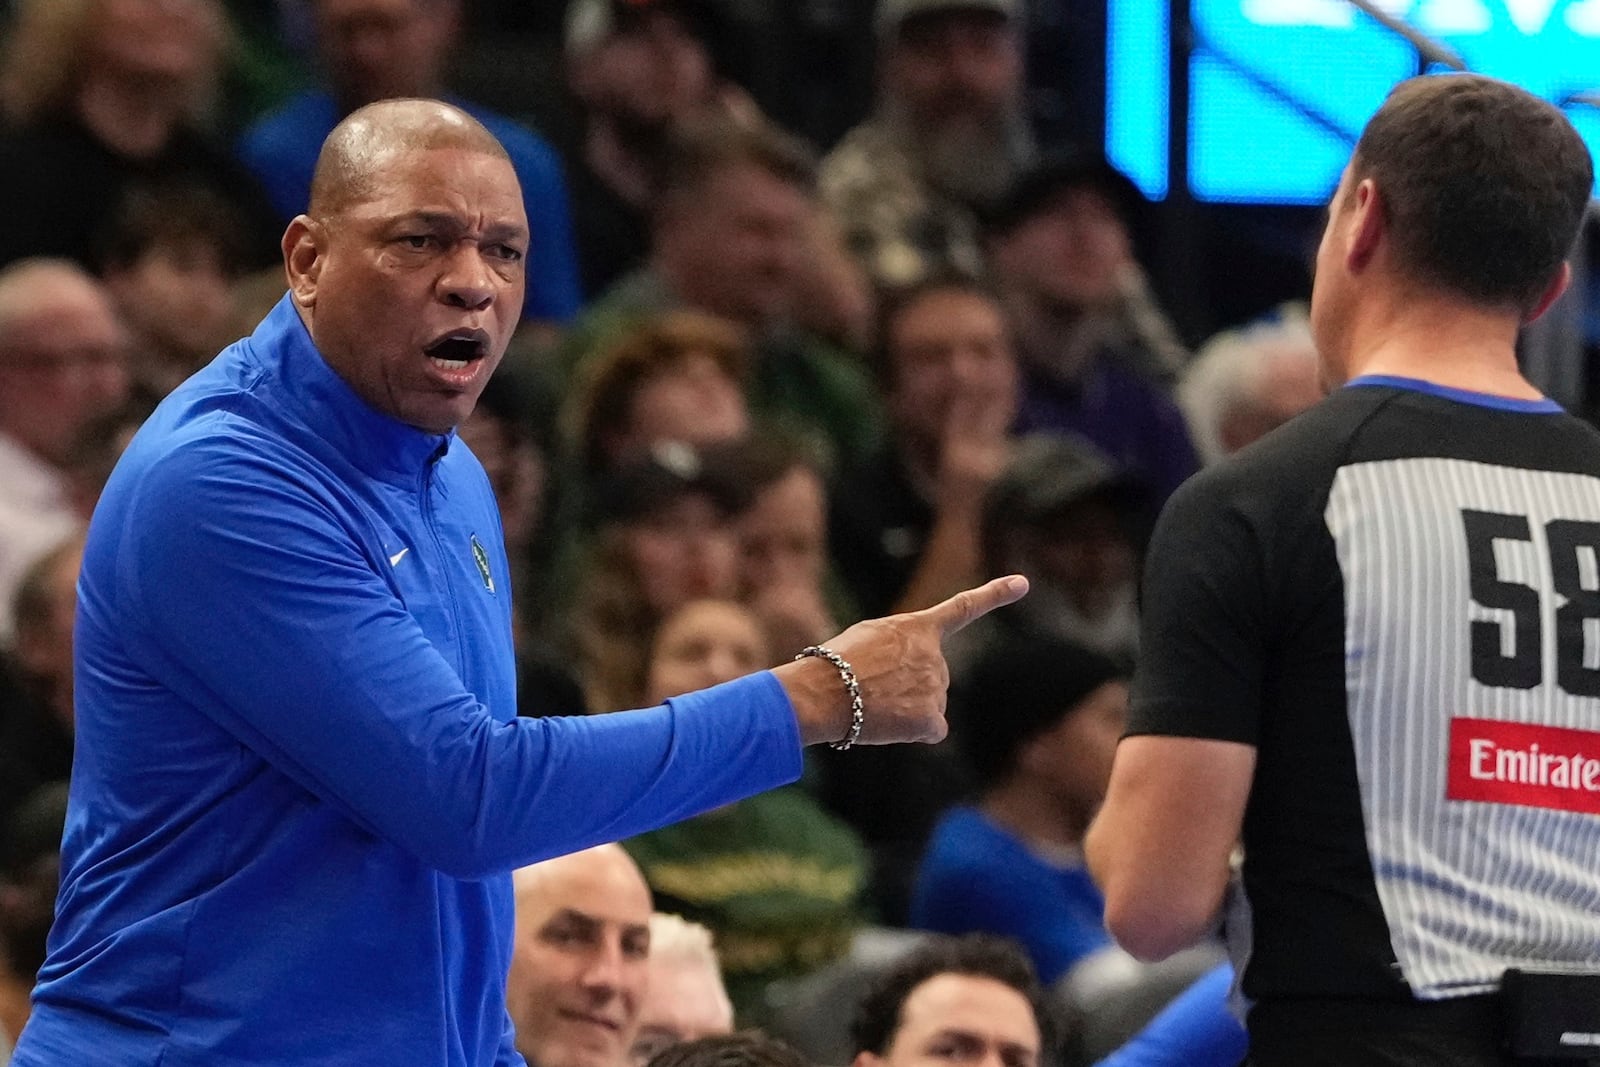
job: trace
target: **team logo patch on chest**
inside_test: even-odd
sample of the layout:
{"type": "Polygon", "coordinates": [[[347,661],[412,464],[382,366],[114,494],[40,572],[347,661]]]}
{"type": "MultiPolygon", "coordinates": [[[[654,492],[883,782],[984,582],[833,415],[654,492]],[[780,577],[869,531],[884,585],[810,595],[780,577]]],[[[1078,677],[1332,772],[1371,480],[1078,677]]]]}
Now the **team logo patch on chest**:
{"type": "Polygon", "coordinates": [[[470,542],[472,555],[486,590],[492,594],[495,590],[488,554],[475,534],[471,536],[470,542]]]}
{"type": "Polygon", "coordinates": [[[1594,814],[1600,814],[1600,732],[1521,723],[1456,717],[1451,723],[1448,792],[1449,799],[1489,802],[1594,814]]]}

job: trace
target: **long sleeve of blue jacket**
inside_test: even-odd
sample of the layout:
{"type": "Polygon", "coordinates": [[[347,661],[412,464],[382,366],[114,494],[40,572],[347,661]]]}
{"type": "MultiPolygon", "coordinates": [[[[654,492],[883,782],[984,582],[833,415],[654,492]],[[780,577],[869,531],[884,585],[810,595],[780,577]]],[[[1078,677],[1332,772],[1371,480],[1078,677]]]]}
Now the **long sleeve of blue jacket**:
{"type": "Polygon", "coordinates": [[[139,622],[127,638],[162,683],[300,785],[441,871],[460,877],[481,877],[597,842],[617,839],[749,794],[753,777],[768,787],[797,777],[801,764],[797,729],[780,686],[767,674],[637,712],[572,719],[529,719],[489,713],[419,626],[352,531],[346,509],[269,439],[241,449],[237,439],[186,440],[145,473],[137,519],[122,531],[120,587],[139,622]],[[699,769],[693,776],[673,772],[685,763],[699,769]]]}

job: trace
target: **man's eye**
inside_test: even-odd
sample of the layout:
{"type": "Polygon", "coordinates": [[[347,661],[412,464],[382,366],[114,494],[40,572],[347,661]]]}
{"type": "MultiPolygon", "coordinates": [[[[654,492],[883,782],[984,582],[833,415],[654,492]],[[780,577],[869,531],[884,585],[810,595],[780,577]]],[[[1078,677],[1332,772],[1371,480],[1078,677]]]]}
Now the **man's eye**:
{"type": "Polygon", "coordinates": [[[494,246],[492,250],[497,257],[511,263],[516,263],[522,261],[523,255],[521,250],[512,246],[503,244],[494,246]]]}
{"type": "Polygon", "coordinates": [[[399,239],[406,247],[416,250],[422,250],[428,247],[432,238],[427,235],[412,234],[403,236],[399,239]]]}

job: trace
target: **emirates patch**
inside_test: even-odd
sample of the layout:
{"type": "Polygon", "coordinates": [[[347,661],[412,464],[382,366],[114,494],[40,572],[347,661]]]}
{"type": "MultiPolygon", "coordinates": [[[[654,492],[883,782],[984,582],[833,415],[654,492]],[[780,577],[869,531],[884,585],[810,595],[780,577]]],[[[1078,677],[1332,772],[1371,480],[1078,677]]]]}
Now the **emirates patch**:
{"type": "Polygon", "coordinates": [[[1449,799],[1517,805],[1600,815],[1600,732],[1522,723],[1456,717],[1451,724],[1447,795],[1449,799]]]}

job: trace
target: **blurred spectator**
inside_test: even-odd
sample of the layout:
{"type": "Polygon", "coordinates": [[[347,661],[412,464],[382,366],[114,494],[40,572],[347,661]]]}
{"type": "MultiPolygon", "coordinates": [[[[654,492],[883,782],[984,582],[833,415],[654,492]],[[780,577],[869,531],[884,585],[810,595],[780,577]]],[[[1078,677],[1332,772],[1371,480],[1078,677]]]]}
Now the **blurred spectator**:
{"type": "Polygon", "coordinates": [[[747,330],[753,349],[750,401],[756,413],[814,437],[838,456],[859,456],[871,447],[878,432],[878,413],[868,381],[855,359],[795,323],[804,293],[816,205],[812,161],[803,146],[777,129],[723,122],[696,127],[676,139],[653,220],[650,258],[646,266],[618,282],[579,318],[563,344],[553,371],[565,379],[643,317],[676,307],[688,307],[727,319],[747,330]]]}
{"type": "Polygon", "coordinates": [[[827,549],[827,488],[823,466],[803,444],[776,432],[749,439],[740,451],[741,467],[751,500],[736,522],[740,547],[739,596],[760,617],[772,648],[788,654],[820,641],[838,630],[834,608],[840,596],[830,594],[827,549]]]}
{"type": "Polygon", "coordinates": [[[127,396],[126,335],[102,286],[73,263],[55,260],[28,260],[0,270],[0,487],[0,646],[11,639],[11,599],[24,570],[42,554],[57,545],[80,525],[66,471],[74,443],[89,423],[120,405],[127,396]]]}
{"type": "Polygon", "coordinates": [[[648,976],[647,961],[650,949],[651,894],[636,865],[619,846],[608,844],[519,869],[514,874],[516,921],[506,992],[507,1010],[514,1028],[517,1051],[537,1067],[629,1067],[628,1055],[636,1033],[648,976]]]}
{"type": "MultiPolygon", "coordinates": [[[[1017,369],[1003,313],[994,295],[982,285],[956,274],[940,274],[888,301],[880,334],[879,380],[886,394],[891,438],[886,448],[843,472],[829,512],[832,557],[865,616],[928,607],[985,576],[980,534],[983,499],[1010,454],[1009,428],[1016,409],[1017,369]]],[[[820,750],[813,754],[818,796],[863,836],[873,856],[872,896],[882,922],[906,923],[914,868],[937,818],[966,788],[966,774],[951,746],[901,746],[840,754],[820,750]]]]}
{"type": "MultiPolygon", "coordinates": [[[[791,785],[622,842],[643,870],[661,906],[707,926],[713,931],[728,990],[741,1021],[760,1022],[766,986],[775,979],[806,974],[845,955],[861,918],[857,906],[866,871],[861,846],[849,829],[823,812],[804,790],[791,785]]],[[[772,664],[761,626],[749,611],[732,602],[707,600],[686,605],[663,621],[652,645],[645,703],[654,704],[692,690],[727,681],[772,664]]]]}
{"type": "Polygon", "coordinates": [[[80,432],[71,449],[66,465],[73,510],[86,522],[91,518],[105,485],[118,461],[135,433],[153,411],[156,401],[147,395],[136,393],[110,412],[89,421],[80,432]]]}
{"type": "Polygon", "coordinates": [[[665,442],[676,441],[702,447],[739,440],[749,433],[751,418],[743,390],[750,373],[750,354],[740,329],[725,320],[690,310],[676,310],[645,318],[588,362],[568,400],[565,422],[582,477],[593,478],[665,442]]]}
{"type": "Polygon", "coordinates": [[[16,207],[0,241],[0,264],[30,256],[64,256],[89,265],[101,237],[129,189],[148,183],[184,182],[206,186],[233,203],[243,216],[241,242],[252,267],[278,262],[280,230],[255,180],[204,132],[213,108],[227,30],[221,0],[19,0],[0,75],[0,101],[11,130],[0,138],[0,197],[16,207]]]}
{"type": "Polygon", "coordinates": [[[1248,1044],[1245,1028],[1224,1010],[1235,978],[1233,966],[1223,963],[1212,968],[1169,1003],[1125,1044],[1098,1062],[1095,1067],[1231,1067],[1244,1061],[1248,1044]]]}
{"type": "Polygon", "coordinates": [[[133,335],[131,370],[135,385],[154,400],[163,397],[237,338],[234,287],[243,272],[246,259],[238,210],[214,189],[190,183],[131,189],[110,224],[99,260],[100,275],[133,335]]]}
{"type": "Polygon", "coordinates": [[[1317,403],[1325,393],[1319,381],[1317,350],[1303,309],[1287,309],[1280,320],[1261,322],[1219,334],[1205,344],[1184,373],[1178,388],[1178,400],[1203,463],[1211,464],[1233,454],[1317,403]]]}
{"type": "Polygon", "coordinates": [[[638,1031],[630,1055],[633,1067],[642,1067],[666,1048],[733,1031],[733,1008],[724,986],[711,932],[701,924],[689,922],[677,915],[658,912],[651,916],[648,988],[640,1011],[638,1031]]]}
{"type": "Polygon", "coordinates": [[[878,976],[857,1009],[851,1030],[857,1053],[850,1067],[931,1067],[956,1061],[1006,1067],[1037,1067],[1047,1059],[1053,1036],[1043,994],[1026,956],[1008,941],[977,935],[958,938],[941,938],[909,952],[878,976]]]}
{"type": "Polygon", "coordinates": [[[0,820],[4,820],[21,801],[40,786],[69,779],[73,753],[73,626],[76,613],[76,581],[82,560],[83,538],[77,534],[36,562],[26,572],[13,600],[17,630],[4,668],[14,675],[15,688],[0,719],[0,820]]]}
{"type": "Polygon", "coordinates": [[[444,75],[459,32],[461,0],[312,0],[328,89],[305,92],[245,130],[238,146],[239,156],[265,186],[282,224],[306,209],[317,157],[324,139],[344,116],[367,103],[395,97],[443,98],[478,119],[506,147],[521,185],[531,237],[526,260],[525,318],[553,324],[565,322],[577,311],[580,301],[574,240],[559,157],[551,146],[534,132],[481,106],[454,97],[445,91],[444,75]]]}
{"type": "Polygon", "coordinates": [[[1132,254],[1126,216],[1142,199],[1128,180],[1096,156],[1063,156],[1045,161],[1024,175],[986,216],[986,237],[994,278],[1011,320],[1024,377],[1019,428],[1025,431],[1074,432],[1088,438],[1145,483],[1163,501],[1198,465],[1181,415],[1164,385],[1188,357],[1150,294],[1132,254]]]}
{"type": "Polygon", "coordinates": [[[668,1048],[649,1061],[649,1067],[810,1067],[808,1061],[795,1049],[779,1039],[752,1030],[735,1033],[709,1036],[668,1048]]]}
{"type": "Polygon", "coordinates": [[[517,661],[517,698],[519,714],[533,716],[582,714],[585,709],[582,691],[568,661],[553,645],[546,590],[536,590],[534,576],[543,559],[538,549],[546,523],[550,468],[550,404],[530,376],[504,364],[489,381],[471,415],[458,427],[458,437],[480,461],[494,490],[506,546],[513,607],[512,620],[517,661]]]}
{"type": "Polygon", "coordinates": [[[656,447],[649,455],[623,467],[600,488],[598,504],[602,519],[577,582],[578,598],[573,624],[580,678],[589,712],[601,712],[643,706],[650,641],[662,619],[691,601],[703,598],[732,598],[737,592],[738,544],[733,520],[747,504],[747,493],[727,454],[716,451],[701,453],[679,442],[656,447]]]}
{"type": "Polygon", "coordinates": [[[45,959],[47,935],[51,927],[59,880],[59,849],[64,827],[67,796],[66,783],[58,783],[36,790],[23,805],[0,824],[0,1063],[4,1063],[30,1012],[30,994],[45,959]]]}
{"type": "Polygon", "coordinates": [[[565,52],[568,83],[585,116],[582,143],[568,162],[584,292],[595,296],[643,262],[649,250],[649,212],[661,183],[661,172],[674,131],[684,123],[719,114],[741,121],[760,117],[743,92],[718,78],[706,39],[715,27],[716,12],[709,0],[570,0],[566,13],[565,52]]]}
{"type": "Polygon", "coordinates": [[[1016,413],[1017,367],[1004,314],[994,294],[981,284],[955,275],[941,275],[903,293],[887,304],[880,333],[879,379],[886,398],[891,440],[876,456],[843,470],[831,513],[831,551],[862,613],[868,617],[930,606],[982,578],[979,524],[982,498],[1009,455],[1009,430],[1016,413]]]}
{"type": "Polygon", "coordinates": [[[952,737],[972,765],[978,787],[975,804],[955,807],[940,820],[919,869],[911,913],[913,926],[946,933],[988,932],[1014,938],[1026,948],[1042,981],[1051,984],[1082,958],[1111,944],[1104,925],[1104,900],[1081,859],[1082,835],[1105,793],[1113,754],[1125,724],[1128,696],[1127,671],[1103,656],[1065,641],[1029,638],[990,647],[962,676],[952,698],[952,737]]]}
{"type": "Polygon", "coordinates": [[[1032,582],[1027,600],[961,631],[953,665],[974,647],[1010,641],[1020,634],[1049,635],[1086,646],[1115,659],[1130,661],[1137,646],[1137,561],[1148,521],[1148,494],[1092,445],[1075,438],[1034,435],[1018,441],[1011,459],[985,500],[982,524],[983,551],[989,574],[1024,573],[1032,582]]]}
{"type": "Polygon", "coordinates": [[[974,211],[1001,196],[1036,153],[1022,104],[1023,72],[1020,0],[879,0],[876,18],[878,46],[878,99],[873,115],[849,133],[823,162],[822,195],[841,223],[848,246],[879,286],[898,289],[949,268],[976,276],[985,266],[974,211]]]}

